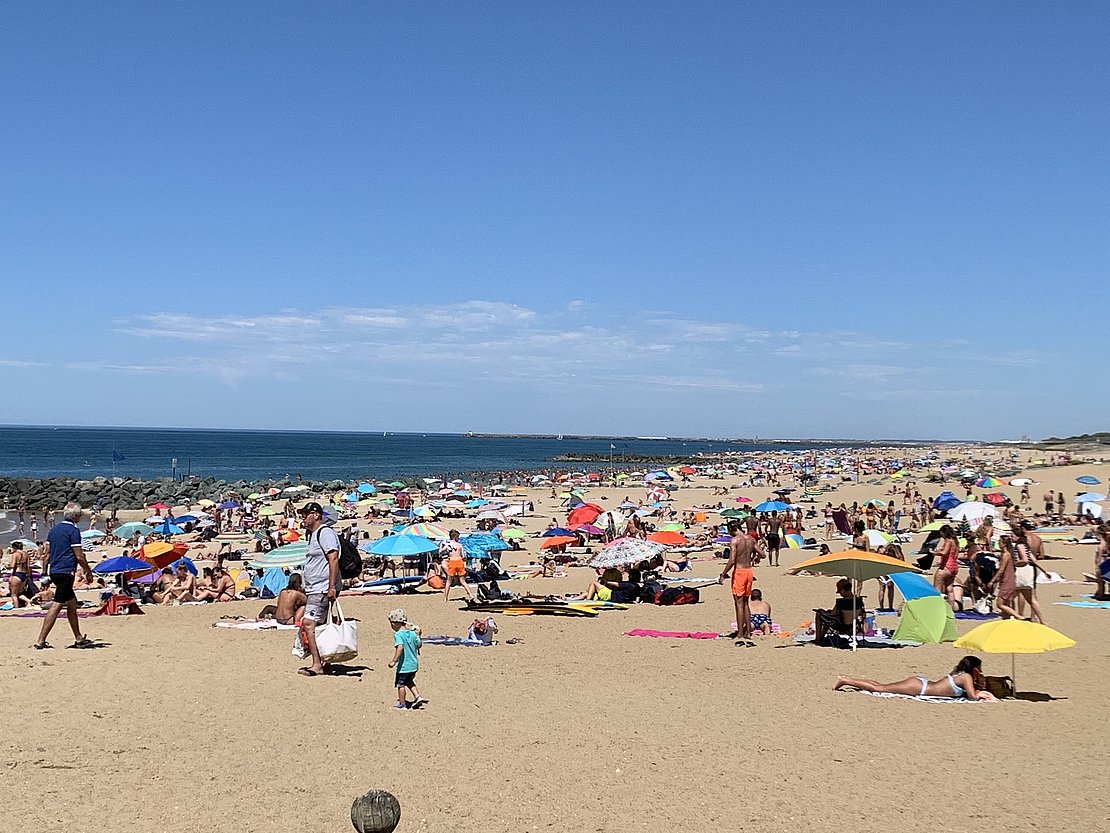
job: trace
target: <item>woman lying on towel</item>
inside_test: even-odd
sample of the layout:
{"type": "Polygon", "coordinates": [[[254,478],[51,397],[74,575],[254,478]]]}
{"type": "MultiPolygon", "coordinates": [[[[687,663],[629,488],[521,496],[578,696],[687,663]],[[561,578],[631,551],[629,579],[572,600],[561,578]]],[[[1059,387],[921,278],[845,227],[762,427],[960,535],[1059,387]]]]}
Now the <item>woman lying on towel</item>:
{"type": "Polygon", "coordinates": [[[833,690],[851,687],[861,691],[898,694],[915,697],[922,696],[957,699],[975,699],[987,701],[997,701],[995,697],[983,687],[985,683],[980,659],[970,655],[964,657],[951,672],[939,680],[931,681],[924,677],[914,676],[897,682],[885,684],[870,680],[838,676],[833,690]]]}

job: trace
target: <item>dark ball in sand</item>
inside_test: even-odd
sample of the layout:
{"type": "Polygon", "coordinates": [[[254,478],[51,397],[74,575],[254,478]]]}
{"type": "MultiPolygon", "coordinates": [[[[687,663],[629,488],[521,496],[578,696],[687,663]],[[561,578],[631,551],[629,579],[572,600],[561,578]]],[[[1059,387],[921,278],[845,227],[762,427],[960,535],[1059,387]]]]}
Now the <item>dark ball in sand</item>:
{"type": "Polygon", "coordinates": [[[390,793],[382,790],[372,790],[355,799],[351,808],[351,818],[354,828],[361,833],[392,833],[400,821],[401,809],[397,798],[390,793]]]}

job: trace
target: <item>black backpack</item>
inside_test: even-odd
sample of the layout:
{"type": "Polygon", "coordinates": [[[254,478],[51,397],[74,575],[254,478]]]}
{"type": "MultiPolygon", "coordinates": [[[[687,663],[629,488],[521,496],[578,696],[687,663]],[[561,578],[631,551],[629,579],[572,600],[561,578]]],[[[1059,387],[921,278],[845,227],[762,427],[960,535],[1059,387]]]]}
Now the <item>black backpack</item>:
{"type": "Polygon", "coordinates": [[[339,542],[338,567],[341,578],[346,579],[352,579],[357,578],[361,575],[363,568],[362,558],[357,547],[347,534],[336,533],[339,542]]]}

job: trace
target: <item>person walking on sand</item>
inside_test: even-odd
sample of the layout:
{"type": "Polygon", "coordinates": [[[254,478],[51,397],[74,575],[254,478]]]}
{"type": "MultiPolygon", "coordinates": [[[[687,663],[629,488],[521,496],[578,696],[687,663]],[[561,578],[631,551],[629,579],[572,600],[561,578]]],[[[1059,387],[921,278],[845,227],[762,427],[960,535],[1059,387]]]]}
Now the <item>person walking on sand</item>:
{"type": "Polygon", "coordinates": [[[314,677],[326,672],[316,640],[316,627],[327,622],[331,603],[337,598],[340,586],[340,576],[338,563],[340,544],[337,533],[323,523],[323,510],[318,502],[310,502],[299,511],[309,539],[303,576],[306,596],[306,604],[301,624],[301,633],[311,658],[311,664],[306,668],[301,668],[298,673],[305,676],[314,677]]]}
{"type": "Polygon", "coordinates": [[[730,540],[729,547],[729,558],[725,568],[719,576],[718,583],[723,583],[731,575],[731,585],[736,617],[736,631],[731,636],[738,636],[746,644],[751,639],[752,631],[749,603],[754,577],[752,568],[753,560],[759,560],[756,540],[745,534],[741,526],[734,521],[729,523],[730,540]]]}
{"type": "Polygon", "coordinates": [[[444,554],[446,558],[446,568],[447,576],[444,588],[444,597],[445,601],[449,600],[450,589],[457,584],[462,587],[468,598],[473,600],[473,595],[465,579],[466,573],[465,552],[459,540],[460,536],[458,530],[450,530],[449,539],[444,546],[444,554]]]}
{"type": "Polygon", "coordinates": [[[403,609],[398,608],[389,613],[388,619],[394,634],[394,654],[388,665],[389,669],[396,667],[395,684],[397,695],[397,702],[394,709],[419,709],[425,702],[415,684],[415,676],[419,669],[419,653],[421,648],[420,629],[408,623],[407,615],[403,609]],[[407,700],[407,693],[411,693],[413,698],[411,702],[407,700]]]}
{"type": "Polygon", "coordinates": [[[92,572],[83,552],[78,524],[83,516],[83,510],[79,504],[70,502],[63,509],[63,520],[48,532],[49,555],[43,571],[48,574],[55,589],[54,597],[40,631],[38,639],[33,647],[40,650],[52,647],[46,640],[64,606],[75,641],[70,647],[77,648],[90,648],[94,646],[93,641],[81,633],[74,584],[75,573],[78,565],[82,568],[86,582],[92,583],[92,572]]]}

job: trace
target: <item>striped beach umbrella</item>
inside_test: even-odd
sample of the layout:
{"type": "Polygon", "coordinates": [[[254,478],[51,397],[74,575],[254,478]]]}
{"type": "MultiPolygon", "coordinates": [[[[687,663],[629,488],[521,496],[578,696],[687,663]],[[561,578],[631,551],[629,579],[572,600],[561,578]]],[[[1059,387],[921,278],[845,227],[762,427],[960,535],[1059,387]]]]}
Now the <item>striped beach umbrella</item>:
{"type": "Polygon", "coordinates": [[[449,536],[449,530],[443,526],[438,524],[425,522],[417,522],[403,528],[400,532],[400,534],[421,536],[422,537],[435,540],[446,540],[449,536]]]}

